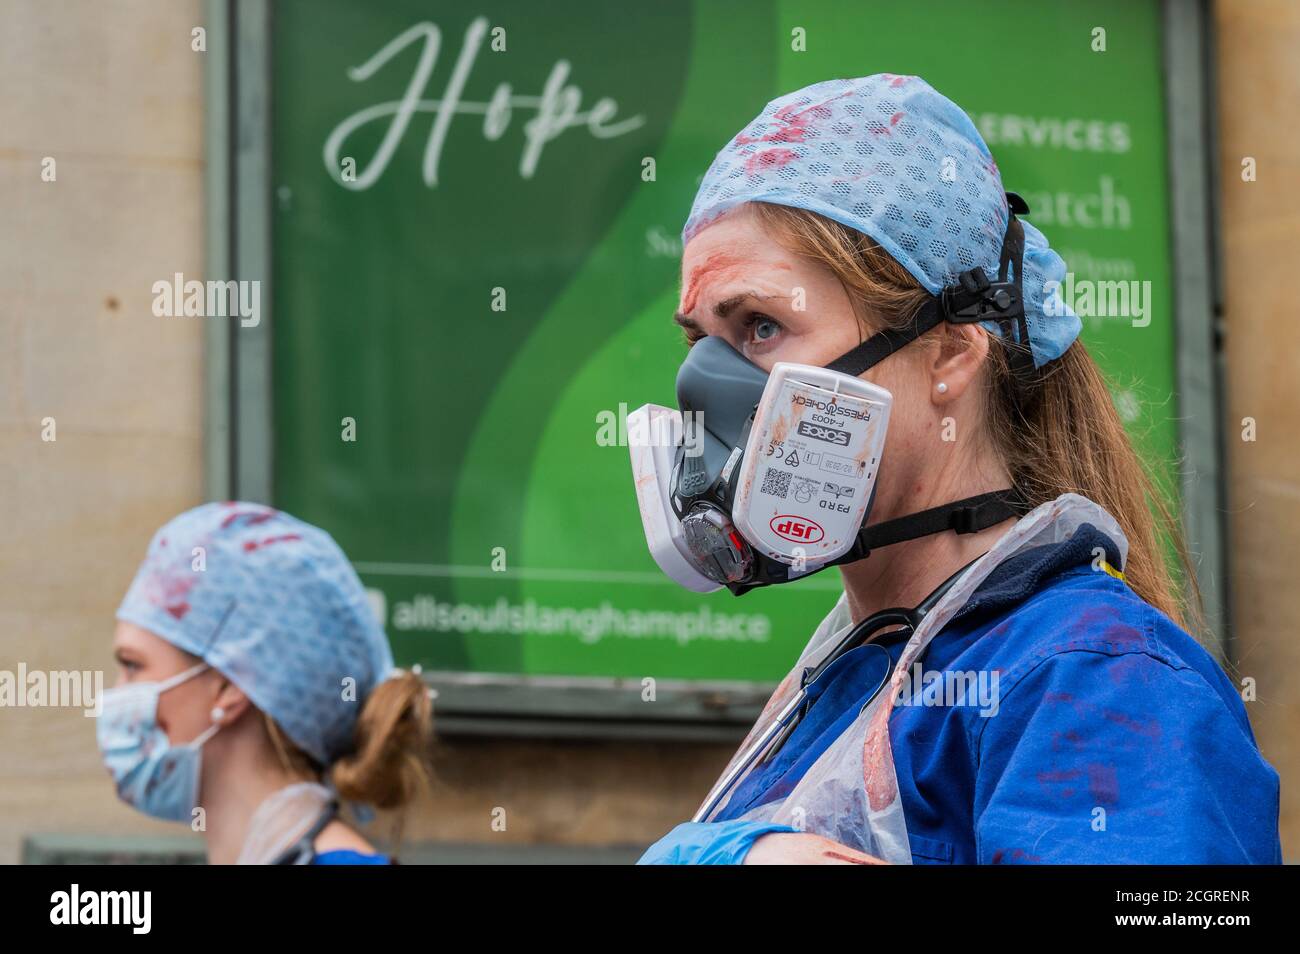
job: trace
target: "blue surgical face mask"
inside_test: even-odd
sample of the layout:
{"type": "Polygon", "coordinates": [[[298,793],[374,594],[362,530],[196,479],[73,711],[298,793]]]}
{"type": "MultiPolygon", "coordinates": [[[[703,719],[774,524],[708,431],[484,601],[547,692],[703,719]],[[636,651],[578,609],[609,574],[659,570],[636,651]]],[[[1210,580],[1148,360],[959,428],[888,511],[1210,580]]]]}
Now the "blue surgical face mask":
{"type": "Polygon", "coordinates": [[[206,663],[201,663],[162,682],[133,683],[107,690],[101,695],[103,706],[97,725],[97,738],[103,760],[114,780],[119,797],[129,805],[150,816],[171,821],[190,821],[198,798],[202,745],[221,728],[215,723],[190,743],[174,747],[157,721],[158,702],[162,693],[183,683],[209,668],[206,663]]]}

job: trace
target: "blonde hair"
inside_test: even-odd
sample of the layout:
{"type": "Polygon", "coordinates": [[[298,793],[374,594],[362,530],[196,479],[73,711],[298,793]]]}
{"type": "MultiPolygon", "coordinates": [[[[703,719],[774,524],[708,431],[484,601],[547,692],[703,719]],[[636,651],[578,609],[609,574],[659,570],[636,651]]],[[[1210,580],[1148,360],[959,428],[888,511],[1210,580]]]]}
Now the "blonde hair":
{"type": "MultiPolygon", "coordinates": [[[[1081,494],[1100,505],[1116,519],[1130,543],[1124,572],[1127,583],[1141,598],[1186,628],[1203,629],[1199,593],[1175,513],[1133,447],[1113,404],[1104,376],[1079,339],[1059,358],[1046,365],[1026,391],[1013,376],[1009,345],[1000,336],[990,335],[986,428],[1015,485],[1034,507],[1067,493],[1081,494]],[[1178,587],[1163,556],[1162,539],[1173,548],[1191,592],[1189,597],[1178,587]]],[[[808,210],[753,202],[759,223],[778,241],[794,253],[830,269],[848,293],[861,320],[898,328],[906,326],[931,295],[910,273],[867,236],[808,210]]]]}
{"type": "Polygon", "coordinates": [[[357,802],[395,813],[390,837],[395,845],[400,841],[406,810],[419,794],[427,794],[431,786],[432,705],[426,685],[418,675],[407,671],[379,683],[364,700],[354,733],[353,750],[324,767],[293,743],[270,715],[262,714],[271,743],[284,767],[295,774],[329,779],[343,801],[357,802]]]}

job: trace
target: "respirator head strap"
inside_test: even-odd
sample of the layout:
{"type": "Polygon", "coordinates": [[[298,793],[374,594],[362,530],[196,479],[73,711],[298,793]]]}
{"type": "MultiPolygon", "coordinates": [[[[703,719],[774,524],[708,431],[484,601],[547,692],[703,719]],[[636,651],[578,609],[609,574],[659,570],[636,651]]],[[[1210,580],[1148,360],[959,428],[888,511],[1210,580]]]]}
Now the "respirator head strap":
{"type": "Polygon", "coordinates": [[[958,274],[958,281],[925,302],[911,321],[901,328],[878,332],[826,366],[830,370],[856,377],[904,346],[945,321],[956,324],[992,321],[998,323],[1003,338],[1011,347],[1012,368],[1018,380],[1030,381],[1034,370],[1022,293],[1022,272],[1024,248],[1024,230],[1016,215],[1029,213],[1028,205],[1018,194],[1007,192],[1008,220],[1001,250],[997,282],[990,281],[983,268],[978,266],[958,274]]]}
{"type": "Polygon", "coordinates": [[[1010,346],[1010,366],[1017,384],[1022,392],[1037,380],[1038,372],[1033,357],[1026,314],[1021,293],[1023,282],[1023,265],[1025,242],[1023,225],[1016,218],[1017,213],[1028,214],[1029,209],[1024,200],[1014,193],[1007,193],[1008,203],[1008,223],[1001,252],[999,268],[999,282],[1007,282],[1009,269],[1014,268],[1014,285],[1018,299],[1018,305],[1004,320],[1002,337],[1010,346]],[[1014,338],[1009,332],[1012,318],[1017,334],[1014,338]]]}
{"type": "MultiPolygon", "coordinates": [[[[813,571],[815,573],[833,566],[851,563],[865,558],[874,550],[897,543],[948,531],[964,534],[980,532],[1006,520],[1022,516],[1034,508],[1016,488],[1009,488],[963,499],[864,528],[859,532],[855,544],[842,556],[813,571]]],[[[766,561],[764,572],[742,583],[727,583],[727,588],[738,597],[758,587],[789,581],[789,568],[773,561],[766,561]]]]}
{"type": "Polygon", "coordinates": [[[856,544],[838,563],[848,563],[865,558],[874,550],[897,543],[951,530],[959,534],[977,533],[1011,518],[1018,517],[1032,509],[1017,489],[1009,488],[967,498],[866,527],[859,532],[856,544]]]}
{"type": "Polygon", "coordinates": [[[853,348],[825,367],[829,370],[857,377],[896,351],[925,334],[944,320],[940,299],[933,298],[927,300],[908,324],[898,329],[891,328],[877,333],[853,348]]]}

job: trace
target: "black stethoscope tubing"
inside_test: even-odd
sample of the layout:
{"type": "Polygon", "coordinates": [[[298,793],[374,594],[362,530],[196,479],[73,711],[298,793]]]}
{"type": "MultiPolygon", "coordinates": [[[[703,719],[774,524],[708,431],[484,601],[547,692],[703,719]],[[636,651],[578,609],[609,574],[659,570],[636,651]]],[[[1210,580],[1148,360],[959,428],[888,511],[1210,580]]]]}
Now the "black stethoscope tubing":
{"type": "MultiPolygon", "coordinates": [[[[915,607],[909,609],[900,607],[888,608],[875,613],[852,628],[816,667],[805,671],[800,688],[761,734],[717,784],[692,818],[693,823],[705,821],[733,788],[745,771],[755,762],[766,763],[774,757],[791,735],[805,713],[804,706],[809,694],[809,689],[836,661],[847,653],[882,636],[897,638],[899,633],[906,633],[910,637],[933,609],[981,555],[955,572],[915,607]],[[900,627],[882,634],[886,627],[900,627]]],[[[892,668],[875,692],[888,683],[892,668]]]]}

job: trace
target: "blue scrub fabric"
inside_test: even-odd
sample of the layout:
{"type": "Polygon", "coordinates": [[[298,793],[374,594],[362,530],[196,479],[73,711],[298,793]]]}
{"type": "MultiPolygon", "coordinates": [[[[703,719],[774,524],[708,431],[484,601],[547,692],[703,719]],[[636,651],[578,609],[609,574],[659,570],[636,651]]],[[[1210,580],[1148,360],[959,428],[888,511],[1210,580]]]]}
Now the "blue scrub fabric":
{"type": "MultiPolygon", "coordinates": [[[[1278,774],[1259,753],[1239,692],[1213,657],[1173,621],[1143,601],[1121,580],[1094,568],[1094,549],[1104,548],[1112,565],[1120,563],[1114,542],[1089,524],[1066,541],[1017,554],[995,570],[934,639],[920,661],[925,673],[982,675],[991,694],[935,700],[924,679],[908,680],[922,689],[890,716],[890,736],[914,864],[1197,864],[1281,863],[1278,774]]],[[[785,795],[872,696],[879,681],[879,656],[855,651],[843,657],[779,755],[739,786],[712,823],[675,828],[646,854],[704,863],[714,834],[733,844],[745,835],[740,815],[785,795]]],[[[739,863],[744,855],[732,850],[713,863],[739,863]]],[[[894,661],[902,653],[902,641],[887,647],[894,661]]]]}
{"type": "Polygon", "coordinates": [[[317,854],[312,859],[312,865],[387,865],[392,864],[392,860],[386,855],[364,853],[349,849],[335,849],[317,854]]]}

